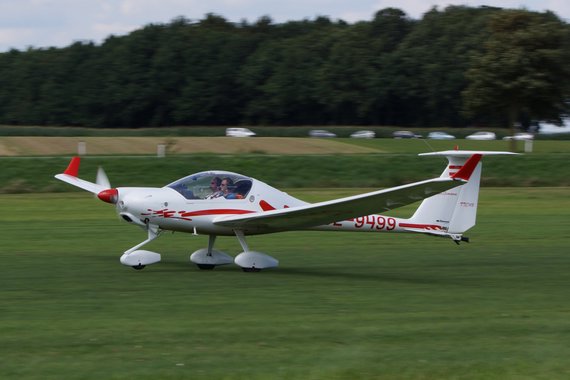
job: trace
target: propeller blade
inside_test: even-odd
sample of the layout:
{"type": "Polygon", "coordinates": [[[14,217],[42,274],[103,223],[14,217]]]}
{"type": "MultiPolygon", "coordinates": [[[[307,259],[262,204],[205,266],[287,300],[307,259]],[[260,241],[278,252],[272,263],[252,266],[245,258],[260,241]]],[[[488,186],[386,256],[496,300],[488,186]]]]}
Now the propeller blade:
{"type": "Polygon", "coordinates": [[[97,184],[107,189],[111,188],[110,182],[103,168],[99,167],[97,172],[96,181],[97,184]]]}

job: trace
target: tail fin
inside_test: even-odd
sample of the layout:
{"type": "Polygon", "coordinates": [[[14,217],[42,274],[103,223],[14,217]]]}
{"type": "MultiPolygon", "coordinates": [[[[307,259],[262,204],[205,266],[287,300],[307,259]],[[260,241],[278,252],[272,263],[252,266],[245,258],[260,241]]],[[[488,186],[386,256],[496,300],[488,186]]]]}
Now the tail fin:
{"type": "Polygon", "coordinates": [[[445,178],[449,177],[466,179],[467,183],[425,199],[420,205],[414,214],[409,220],[410,231],[429,233],[448,236],[453,235],[459,236],[475,225],[482,167],[480,160],[482,156],[491,155],[502,155],[517,154],[509,152],[474,151],[451,150],[438,152],[419,154],[423,156],[445,156],[448,160],[448,164],[440,177],[445,178]],[[432,229],[422,230],[416,226],[441,226],[440,232],[432,231],[432,229]],[[466,173],[471,173],[470,178],[464,178],[466,173]]]}

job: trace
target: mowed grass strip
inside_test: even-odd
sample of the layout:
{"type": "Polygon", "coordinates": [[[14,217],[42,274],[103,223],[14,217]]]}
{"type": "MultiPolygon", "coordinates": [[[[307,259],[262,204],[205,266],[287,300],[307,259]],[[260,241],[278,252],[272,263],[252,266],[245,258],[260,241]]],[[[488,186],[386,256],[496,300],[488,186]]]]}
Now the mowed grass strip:
{"type": "MultiPolygon", "coordinates": [[[[188,262],[189,253],[207,245],[207,237],[168,233],[146,247],[163,254],[163,262],[139,272],[118,264],[122,252],[145,238],[143,231],[118,220],[112,207],[85,194],[1,195],[0,204],[4,213],[0,243],[0,358],[0,378],[37,379],[130,379],[374,379],[515,379],[526,378],[567,379],[570,375],[570,310],[568,306],[569,266],[568,243],[570,192],[569,188],[483,188],[480,199],[478,225],[468,234],[473,242],[457,246],[448,240],[414,235],[298,232],[249,237],[250,247],[280,258],[280,268],[250,275],[232,265],[204,273],[188,262]]],[[[292,190],[288,192],[314,202],[344,195],[348,192],[292,190]]],[[[219,238],[216,247],[233,255],[241,251],[235,238],[219,238]]]]}
{"type": "MultiPolygon", "coordinates": [[[[337,138],[333,139],[325,139],[290,137],[265,137],[243,138],[213,137],[180,137],[156,136],[152,137],[130,136],[102,137],[64,137],[17,136],[19,137],[0,137],[0,157],[37,156],[57,156],[78,154],[78,143],[82,142],[86,144],[87,155],[156,155],[158,144],[166,145],[166,155],[180,155],[212,153],[213,154],[254,154],[307,155],[364,154],[376,153],[385,154],[414,154],[431,151],[452,149],[456,146],[462,149],[473,150],[490,150],[509,151],[511,147],[510,142],[501,140],[493,141],[483,141],[461,140],[445,141],[422,139],[392,139],[388,138],[366,139],[337,138]]],[[[532,144],[532,153],[539,154],[570,153],[570,141],[535,140],[532,144]]],[[[520,141],[516,143],[518,153],[525,151],[525,142],[520,141]]]]}
{"type": "Polygon", "coordinates": [[[77,154],[79,142],[85,143],[86,150],[88,155],[112,155],[116,154],[131,155],[156,155],[158,144],[166,145],[167,154],[193,154],[197,153],[236,154],[260,153],[267,154],[352,154],[375,153],[380,152],[377,148],[348,144],[338,140],[327,139],[262,137],[252,138],[202,137],[43,137],[24,136],[20,137],[0,137],[0,156],[52,156],[77,154]]]}

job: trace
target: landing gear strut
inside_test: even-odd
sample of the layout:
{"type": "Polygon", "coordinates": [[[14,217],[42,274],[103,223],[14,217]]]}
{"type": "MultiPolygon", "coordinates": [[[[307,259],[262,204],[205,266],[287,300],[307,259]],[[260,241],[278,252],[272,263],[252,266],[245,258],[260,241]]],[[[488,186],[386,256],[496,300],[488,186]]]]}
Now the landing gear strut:
{"type": "Polygon", "coordinates": [[[242,268],[244,272],[258,272],[262,269],[277,267],[279,263],[277,259],[263,253],[255,251],[250,251],[245,239],[243,231],[239,230],[233,230],[237,238],[244,251],[234,258],[234,262],[242,268]]]}
{"type": "Polygon", "coordinates": [[[119,261],[124,265],[133,267],[136,270],[142,270],[146,265],[150,265],[159,262],[161,259],[161,255],[155,252],[144,250],[139,250],[139,248],[152,241],[160,235],[161,231],[157,225],[147,223],[144,228],[147,230],[148,236],[146,240],[139,244],[124,252],[119,261]]]}

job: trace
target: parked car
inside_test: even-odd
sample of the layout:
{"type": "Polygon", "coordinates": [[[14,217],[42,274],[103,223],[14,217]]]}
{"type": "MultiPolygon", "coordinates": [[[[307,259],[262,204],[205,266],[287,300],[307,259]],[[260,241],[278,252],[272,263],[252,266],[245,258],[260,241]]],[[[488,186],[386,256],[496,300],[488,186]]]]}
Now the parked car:
{"type": "Polygon", "coordinates": [[[375,138],[376,135],[374,131],[366,130],[360,130],[362,131],[357,131],[352,133],[350,136],[352,138],[363,138],[368,139],[375,138]]]}
{"type": "Polygon", "coordinates": [[[434,131],[436,132],[431,132],[428,134],[428,138],[430,139],[443,140],[450,140],[455,139],[455,136],[449,134],[444,132],[438,131],[434,131]]]}
{"type": "Polygon", "coordinates": [[[251,137],[257,135],[249,129],[247,128],[227,128],[226,131],[226,136],[231,137],[251,137]]]}
{"type": "Polygon", "coordinates": [[[511,136],[507,136],[503,137],[503,140],[515,140],[519,141],[524,140],[532,140],[534,139],[534,135],[530,133],[522,132],[520,133],[515,133],[515,135],[511,136]]]}
{"type": "Polygon", "coordinates": [[[421,138],[422,136],[418,134],[416,134],[410,131],[397,131],[393,132],[393,138],[399,139],[412,138],[421,138]]]}
{"type": "Polygon", "coordinates": [[[332,138],[337,136],[337,135],[329,131],[325,130],[312,130],[309,132],[309,136],[311,137],[328,138],[332,138]]]}
{"type": "Polygon", "coordinates": [[[473,140],[495,140],[496,138],[496,134],[492,132],[481,131],[473,133],[467,136],[466,135],[466,139],[473,140]]]}

